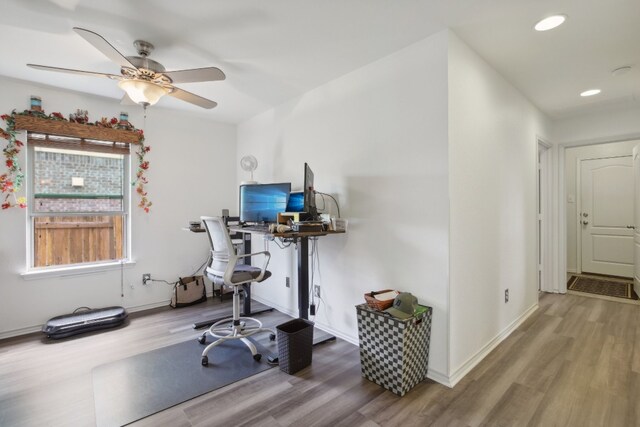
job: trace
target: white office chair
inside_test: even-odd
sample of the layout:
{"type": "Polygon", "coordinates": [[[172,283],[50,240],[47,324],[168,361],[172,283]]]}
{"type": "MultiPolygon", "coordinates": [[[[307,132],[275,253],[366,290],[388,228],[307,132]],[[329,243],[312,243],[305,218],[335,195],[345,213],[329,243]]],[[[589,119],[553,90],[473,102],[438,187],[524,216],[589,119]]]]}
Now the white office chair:
{"type": "Polygon", "coordinates": [[[265,251],[249,254],[237,255],[232,244],[226,225],[221,217],[201,217],[211,244],[211,260],[205,271],[208,278],[216,285],[225,285],[233,287],[233,316],[215,323],[197,339],[201,344],[205,344],[207,333],[218,339],[207,346],[202,353],[202,366],[208,365],[208,354],[210,350],[228,340],[239,339],[249,348],[255,360],[259,361],[261,357],[253,343],[246,338],[261,332],[270,332],[270,340],[275,340],[275,331],[271,329],[262,327],[262,323],[257,319],[249,317],[240,317],[240,302],[239,287],[244,284],[263,281],[272,275],[266,269],[270,259],[270,253],[265,251]],[[241,258],[252,257],[258,255],[264,255],[264,260],[262,268],[237,263],[241,258]]]}

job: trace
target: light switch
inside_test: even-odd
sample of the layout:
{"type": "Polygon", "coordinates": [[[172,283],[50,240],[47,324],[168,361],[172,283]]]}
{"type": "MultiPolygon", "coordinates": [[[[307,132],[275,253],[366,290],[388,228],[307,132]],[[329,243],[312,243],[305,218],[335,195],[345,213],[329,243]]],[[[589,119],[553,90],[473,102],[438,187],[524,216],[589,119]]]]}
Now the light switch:
{"type": "Polygon", "coordinates": [[[573,194],[569,194],[567,198],[567,202],[570,203],[575,203],[575,196],[573,194]]]}

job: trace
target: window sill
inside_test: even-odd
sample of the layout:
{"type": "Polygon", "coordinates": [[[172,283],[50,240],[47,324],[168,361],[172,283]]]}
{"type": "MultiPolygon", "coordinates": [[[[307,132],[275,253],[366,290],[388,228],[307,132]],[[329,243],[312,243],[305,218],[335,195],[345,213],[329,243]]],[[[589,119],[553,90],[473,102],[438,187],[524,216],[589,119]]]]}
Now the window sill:
{"type": "Polygon", "coordinates": [[[123,262],[108,262],[85,265],[81,265],[57,267],[48,267],[33,269],[20,274],[24,280],[30,280],[55,277],[61,277],[82,275],[100,272],[118,270],[122,268],[130,268],[136,265],[135,261],[127,260],[123,262]]]}

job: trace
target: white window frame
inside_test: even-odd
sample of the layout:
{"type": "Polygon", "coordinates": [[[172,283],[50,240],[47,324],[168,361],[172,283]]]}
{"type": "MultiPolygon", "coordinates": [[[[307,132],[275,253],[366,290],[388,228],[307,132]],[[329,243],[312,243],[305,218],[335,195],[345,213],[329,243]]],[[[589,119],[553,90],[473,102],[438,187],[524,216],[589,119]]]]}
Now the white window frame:
{"type": "Polygon", "coordinates": [[[34,252],[35,224],[35,218],[46,216],[68,216],[70,212],[35,212],[35,184],[34,180],[35,156],[35,146],[27,143],[26,156],[27,170],[25,184],[27,196],[27,260],[26,271],[21,275],[26,279],[84,274],[128,267],[135,265],[131,258],[131,193],[130,188],[131,152],[123,155],[123,211],[102,211],[72,214],[75,216],[110,216],[123,215],[123,257],[119,260],[110,260],[76,264],[70,264],[40,267],[34,267],[35,256],[34,252]]]}

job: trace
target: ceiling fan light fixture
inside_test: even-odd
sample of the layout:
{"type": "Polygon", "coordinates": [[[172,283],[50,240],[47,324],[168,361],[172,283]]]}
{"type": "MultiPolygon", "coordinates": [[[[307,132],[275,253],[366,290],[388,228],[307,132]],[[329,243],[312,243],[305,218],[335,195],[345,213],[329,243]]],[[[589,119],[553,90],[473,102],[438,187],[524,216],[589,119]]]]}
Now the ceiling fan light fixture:
{"type": "Polygon", "coordinates": [[[169,90],[159,85],[145,80],[135,79],[126,79],[118,82],[118,86],[127,93],[133,102],[140,104],[153,105],[157,103],[161,97],[169,93],[169,90]]]}

